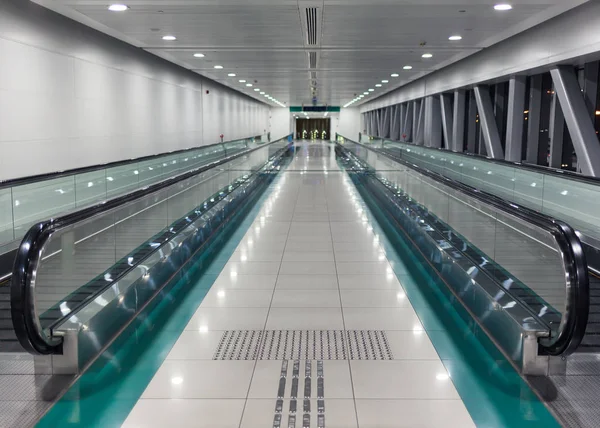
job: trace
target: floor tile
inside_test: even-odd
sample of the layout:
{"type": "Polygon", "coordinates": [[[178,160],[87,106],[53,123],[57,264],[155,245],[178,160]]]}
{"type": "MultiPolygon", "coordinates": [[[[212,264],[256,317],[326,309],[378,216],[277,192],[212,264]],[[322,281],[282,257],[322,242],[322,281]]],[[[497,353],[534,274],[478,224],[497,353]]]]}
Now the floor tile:
{"type": "Polygon", "coordinates": [[[458,400],[372,400],[356,399],[356,406],[360,428],[412,428],[416,427],[425,428],[476,428],[462,401],[458,400]]]}
{"type": "Polygon", "coordinates": [[[338,274],[339,285],[340,289],[373,289],[396,290],[402,290],[400,283],[394,275],[350,275],[338,274]]]}
{"type": "Polygon", "coordinates": [[[350,364],[355,396],[358,399],[459,399],[459,396],[448,374],[441,361],[418,361],[414,360],[394,361],[360,361],[352,360],[350,364]]]}
{"type": "Polygon", "coordinates": [[[340,308],[340,299],[338,290],[277,290],[274,293],[271,308],[282,307],[315,307],[326,308],[333,307],[340,308]]]}
{"type": "MultiPolygon", "coordinates": [[[[278,391],[282,362],[278,360],[258,360],[253,374],[248,397],[252,399],[259,398],[269,398],[276,399],[278,391]]],[[[352,384],[348,362],[347,360],[327,360],[323,362],[324,388],[325,398],[353,398],[352,384]]],[[[306,361],[301,360],[298,393],[300,398],[304,397],[305,379],[305,365],[306,361]]],[[[292,362],[288,362],[288,369],[285,387],[285,398],[291,398],[292,384],[292,362]]],[[[311,385],[311,397],[317,398],[316,361],[311,361],[312,368],[311,385]]]]}
{"type": "Polygon", "coordinates": [[[188,428],[238,428],[246,400],[240,399],[141,399],[135,405],[122,427],[127,428],[163,428],[167,427],[188,428]]]}
{"type": "Polygon", "coordinates": [[[343,329],[342,313],[340,308],[271,308],[268,316],[266,329],[271,330],[294,330],[298,329],[305,330],[320,330],[343,329]]]}
{"type": "Polygon", "coordinates": [[[334,262],[307,262],[285,261],[281,263],[280,274],[289,275],[331,275],[336,274],[336,266],[334,262]]]}
{"type": "Polygon", "coordinates": [[[141,398],[209,398],[214,399],[237,398],[246,398],[255,363],[255,361],[216,361],[194,360],[166,360],[159,369],[143,394],[141,398]]]}
{"type": "Polygon", "coordinates": [[[231,257],[228,261],[235,262],[280,262],[283,257],[283,251],[259,251],[237,250],[231,257]]]}
{"type": "Polygon", "coordinates": [[[410,331],[422,329],[421,322],[412,308],[343,308],[344,320],[346,329],[351,330],[399,330],[410,331]]]}
{"type": "Polygon", "coordinates": [[[343,307],[352,308],[350,307],[363,308],[407,308],[411,307],[410,303],[404,291],[388,290],[351,290],[345,289],[340,291],[343,307]]]}
{"type": "Polygon", "coordinates": [[[419,329],[411,331],[385,331],[390,348],[395,360],[441,360],[426,332],[419,329]]]}
{"type": "Polygon", "coordinates": [[[199,330],[204,331],[245,329],[243,330],[259,329],[263,329],[267,318],[268,308],[199,308],[196,312],[184,330],[199,330]]]}
{"type": "Polygon", "coordinates": [[[315,289],[338,289],[338,280],[336,275],[279,275],[277,279],[276,286],[276,290],[285,289],[298,289],[302,290],[315,289]]]}
{"type": "Polygon", "coordinates": [[[270,275],[277,274],[279,271],[280,262],[228,262],[223,269],[223,274],[236,275],[270,275]]]}
{"type": "Polygon", "coordinates": [[[201,308],[250,308],[254,307],[259,308],[263,307],[267,308],[270,306],[273,293],[272,290],[230,290],[220,289],[213,286],[202,302],[201,308]]]}
{"type": "Polygon", "coordinates": [[[283,257],[283,261],[309,262],[319,261],[334,262],[334,253],[330,252],[296,251],[285,251],[283,257]]]}
{"type": "Polygon", "coordinates": [[[386,259],[385,253],[380,249],[356,249],[356,251],[348,250],[339,250],[335,252],[335,258],[336,262],[372,262],[385,261],[386,259]]]}
{"type": "Polygon", "coordinates": [[[223,331],[183,331],[168,355],[166,359],[181,360],[212,360],[223,334],[223,331]]]}
{"type": "MultiPolygon", "coordinates": [[[[328,428],[357,428],[356,415],[354,404],[354,400],[346,399],[328,399],[325,403],[325,426],[328,428]]],[[[249,399],[246,404],[242,421],[241,428],[264,428],[273,426],[274,410],[274,399],[249,399]]],[[[313,399],[311,402],[311,412],[310,427],[317,427],[317,400],[313,399]]],[[[289,409],[289,400],[284,400],[281,427],[288,427],[289,409]]],[[[303,413],[297,411],[296,416],[296,427],[301,427],[303,413]]]]}
{"type": "Polygon", "coordinates": [[[386,260],[379,262],[336,262],[337,272],[341,275],[382,275],[393,274],[390,264],[386,260]]]}
{"type": "Polygon", "coordinates": [[[297,251],[304,252],[308,251],[319,252],[319,251],[332,252],[333,250],[333,245],[331,241],[315,242],[307,242],[303,241],[301,242],[290,238],[287,243],[285,247],[285,251],[297,251]]]}
{"type": "Polygon", "coordinates": [[[295,212],[292,218],[292,222],[324,222],[329,221],[329,214],[326,212],[313,212],[315,213],[295,212]]]}
{"type": "Polygon", "coordinates": [[[261,289],[274,290],[277,279],[277,275],[238,275],[232,276],[228,274],[221,274],[216,280],[212,288],[225,289],[256,290],[261,289]]]}

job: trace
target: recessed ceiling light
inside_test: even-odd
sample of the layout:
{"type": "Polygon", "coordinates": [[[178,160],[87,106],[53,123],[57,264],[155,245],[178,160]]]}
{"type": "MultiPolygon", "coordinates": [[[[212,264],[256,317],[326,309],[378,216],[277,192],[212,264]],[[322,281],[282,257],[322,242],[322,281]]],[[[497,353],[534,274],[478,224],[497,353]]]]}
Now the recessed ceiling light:
{"type": "Polygon", "coordinates": [[[388,80],[382,80],[382,83],[387,83],[390,81],[388,80]]]}
{"type": "Polygon", "coordinates": [[[214,68],[217,69],[223,69],[223,66],[221,65],[215,65],[214,68]]]}
{"type": "Polygon", "coordinates": [[[391,74],[391,77],[399,77],[399,74],[395,73],[391,74]]]}
{"type": "Polygon", "coordinates": [[[462,36],[458,35],[453,35],[449,37],[449,40],[452,41],[457,41],[462,40],[462,36]]]}
{"type": "Polygon", "coordinates": [[[231,77],[236,77],[236,74],[234,73],[229,73],[228,76],[231,77]]]}
{"type": "Polygon", "coordinates": [[[382,87],[382,84],[377,84],[374,86],[378,87],[382,87]]]}
{"type": "Polygon", "coordinates": [[[434,56],[430,53],[426,53],[422,55],[422,58],[431,58],[434,56]]]}
{"type": "Polygon", "coordinates": [[[168,41],[173,41],[177,39],[175,36],[171,35],[166,35],[162,37],[163,40],[168,41]]]}
{"type": "Polygon", "coordinates": [[[510,10],[513,8],[512,5],[508,4],[496,4],[494,7],[495,10],[500,11],[505,11],[510,10]]]}
{"type": "Polygon", "coordinates": [[[407,65],[402,68],[405,70],[411,70],[413,67],[409,65],[407,65]]]}
{"type": "Polygon", "coordinates": [[[197,58],[201,58],[205,57],[205,55],[201,53],[195,53],[193,56],[197,58]]]}
{"type": "Polygon", "coordinates": [[[266,93],[264,92],[260,92],[260,95],[264,95],[266,93]]]}
{"type": "Polygon", "coordinates": [[[246,80],[241,79],[240,81],[239,79],[239,83],[246,83],[246,80]]]}
{"type": "Polygon", "coordinates": [[[253,90],[257,92],[261,90],[259,88],[255,88],[255,89],[253,90]]]}
{"type": "Polygon", "coordinates": [[[111,11],[120,12],[128,10],[130,8],[126,5],[122,4],[112,4],[107,8],[111,11]]]}
{"type": "Polygon", "coordinates": [[[364,92],[363,95],[369,95],[369,92],[364,92]]]}
{"type": "Polygon", "coordinates": [[[254,85],[250,83],[247,83],[246,85],[247,87],[251,87],[254,85]]]}
{"type": "Polygon", "coordinates": [[[367,90],[370,92],[374,92],[376,90],[371,88],[367,90]]]}

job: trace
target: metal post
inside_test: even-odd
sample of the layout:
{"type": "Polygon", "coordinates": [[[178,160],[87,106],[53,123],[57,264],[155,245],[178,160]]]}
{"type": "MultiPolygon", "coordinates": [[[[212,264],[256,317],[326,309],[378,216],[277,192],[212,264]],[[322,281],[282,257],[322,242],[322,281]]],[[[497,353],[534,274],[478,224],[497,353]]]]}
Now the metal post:
{"type": "Polygon", "coordinates": [[[526,81],[526,76],[513,76],[509,82],[508,107],[507,119],[506,146],[505,160],[520,162],[522,155],[523,129],[525,101],[526,81]]]}
{"type": "Polygon", "coordinates": [[[557,95],[555,93],[552,98],[550,114],[549,136],[550,144],[550,153],[549,166],[555,168],[561,168],[562,164],[563,141],[565,121],[557,95]]]}
{"type": "Polygon", "coordinates": [[[389,138],[390,134],[390,125],[391,107],[387,107],[383,109],[383,118],[382,122],[383,126],[382,133],[382,138],[389,138]]]}
{"type": "Polygon", "coordinates": [[[504,112],[505,114],[505,100],[504,87],[505,83],[497,83],[494,87],[495,94],[494,99],[494,114],[496,121],[497,128],[500,136],[501,142],[502,145],[503,132],[505,123],[504,112]]]}
{"type": "Polygon", "coordinates": [[[455,152],[462,152],[464,143],[465,115],[465,104],[466,98],[464,90],[456,90],[454,93],[453,118],[452,127],[452,136],[451,140],[452,142],[451,149],[455,152]]]}
{"type": "Polygon", "coordinates": [[[481,127],[486,147],[487,155],[493,158],[504,158],[504,154],[501,143],[494,115],[494,111],[489,93],[489,88],[484,85],[474,87],[475,96],[478,108],[481,127]]]}
{"type": "Polygon", "coordinates": [[[534,164],[538,164],[538,156],[540,133],[541,110],[542,94],[542,75],[535,75],[530,78],[529,106],[528,121],[527,143],[526,154],[526,162],[534,164]]]}
{"type": "Polygon", "coordinates": [[[467,121],[467,152],[473,154],[475,153],[476,148],[476,144],[478,136],[476,132],[477,128],[477,107],[475,99],[474,92],[470,90],[469,99],[469,109],[467,121]]]}
{"type": "Polygon", "coordinates": [[[442,144],[442,124],[441,105],[439,97],[431,96],[426,97],[425,124],[425,145],[428,147],[440,148],[442,144]]]}
{"type": "Polygon", "coordinates": [[[441,115],[442,125],[443,134],[445,142],[445,148],[449,150],[453,149],[453,114],[452,103],[449,94],[440,94],[441,115]]]}
{"type": "Polygon", "coordinates": [[[422,145],[424,141],[424,132],[423,132],[425,116],[425,98],[418,100],[418,108],[417,123],[415,131],[415,144],[422,145]]]}
{"type": "Polygon", "coordinates": [[[584,94],[587,108],[591,119],[595,122],[595,114],[597,102],[598,83],[599,73],[599,66],[600,62],[595,61],[584,64],[584,94]]]}
{"type": "Polygon", "coordinates": [[[406,103],[405,115],[404,122],[404,127],[401,131],[401,136],[402,141],[410,141],[413,127],[413,120],[412,122],[413,117],[414,103],[406,103]]]}
{"type": "Polygon", "coordinates": [[[575,150],[577,154],[579,166],[584,174],[594,176],[600,176],[600,147],[594,126],[586,109],[586,105],[583,97],[572,66],[560,66],[550,71],[554,84],[557,97],[558,96],[575,150]]]}

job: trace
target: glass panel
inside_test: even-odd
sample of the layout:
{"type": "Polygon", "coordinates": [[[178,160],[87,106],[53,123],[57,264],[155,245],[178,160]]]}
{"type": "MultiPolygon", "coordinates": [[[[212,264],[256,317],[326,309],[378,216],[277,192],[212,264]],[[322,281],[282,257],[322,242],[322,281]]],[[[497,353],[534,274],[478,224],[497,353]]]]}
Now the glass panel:
{"type": "Polygon", "coordinates": [[[136,164],[132,165],[126,165],[107,169],[107,193],[109,198],[124,194],[136,190],[139,184],[139,166],[136,164]]]}
{"type": "Polygon", "coordinates": [[[12,203],[11,189],[10,188],[6,189],[0,189],[0,244],[5,242],[12,241],[14,238],[13,226],[12,207],[12,203]]]}
{"type": "Polygon", "coordinates": [[[103,168],[103,170],[94,171],[87,173],[75,175],[76,205],[76,207],[83,207],[106,199],[107,193],[106,177],[105,176],[106,172],[103,168]]]}
{"type": "Polygon", "coordinates": [[[15,240],[21,238],[32,225],[38,221],[44,220],[51,217],[57,213],[68,211],[75,208],[75,195],[74,176],[61,178],[19,186],[13,188],[15,240]]]}

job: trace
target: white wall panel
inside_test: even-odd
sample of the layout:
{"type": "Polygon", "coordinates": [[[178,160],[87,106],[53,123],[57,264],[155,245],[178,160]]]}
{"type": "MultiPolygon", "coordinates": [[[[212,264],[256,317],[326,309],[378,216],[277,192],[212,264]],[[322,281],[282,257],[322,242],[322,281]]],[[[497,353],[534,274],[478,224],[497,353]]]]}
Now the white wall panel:
{"type": "Polygon", "coordinates": [[[278,138],[288,135],[293,132],[293,125],[291,121],[292,116],[288,108],[271,108],[270,113],[270,122],[271,136],[272,140],[278,138]]]}
{"type": "MultiPolygon", "coordinates": [[[[338,115],[337,122],[337,129],[331,131],[333,134],[338,133],[345,137],[356,140],[358,140],[358,136],[359,132],[362,132],[361,127],[361,116],[359,108],[342,108],[338,115]]],[[[335,135],[332,136],[334,139],[335,135]]]]}
{"type": "Polygon", "coordinates": [[[269,125],[269,107],[251,98],[54,13],[33,3],[0,1],[0,180],[61,170],[159,153],[217,142],[221,133],[228,140],[263,134],[269,125]]]}

